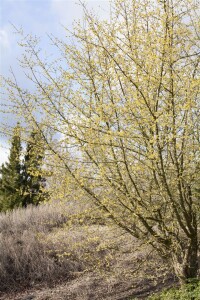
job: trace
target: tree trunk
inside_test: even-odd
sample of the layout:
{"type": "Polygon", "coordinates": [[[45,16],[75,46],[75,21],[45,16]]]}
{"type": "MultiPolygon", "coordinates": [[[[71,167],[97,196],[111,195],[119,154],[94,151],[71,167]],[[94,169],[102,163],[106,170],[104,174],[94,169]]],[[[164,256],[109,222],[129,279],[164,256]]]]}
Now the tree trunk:
{"type": "Polygon", "coordinates": [[[192,237],[189,242],[188,247],[185,249],[185,253],[181,253],[183,254],[181,255],[177,253],[174,265],[175,272],[181,284],[185,284],[190,280],[188,279],[193,279],[197,277],[198,269],[198,244],[197,235],[196,237],[192,237]]]}

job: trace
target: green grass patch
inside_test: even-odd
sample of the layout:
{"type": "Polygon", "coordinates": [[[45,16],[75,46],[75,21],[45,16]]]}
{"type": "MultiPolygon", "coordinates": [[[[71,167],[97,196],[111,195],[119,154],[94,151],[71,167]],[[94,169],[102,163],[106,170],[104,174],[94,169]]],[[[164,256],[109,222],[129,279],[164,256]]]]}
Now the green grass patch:
{"type": "Polygon", "coordinates": [[[148,300],[200,300],[200,281],[196,282],[193,282],[182,287],[178,288],[174,288],[166,290],[158,294],[153,295],[148,298],[148,300]]]}

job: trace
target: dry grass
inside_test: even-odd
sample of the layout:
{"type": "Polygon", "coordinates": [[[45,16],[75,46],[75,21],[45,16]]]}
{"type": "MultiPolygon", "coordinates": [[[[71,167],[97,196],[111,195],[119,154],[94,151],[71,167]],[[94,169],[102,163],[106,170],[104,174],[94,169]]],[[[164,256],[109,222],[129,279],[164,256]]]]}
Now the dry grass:
{"type": "Polygon", "coordinates": [[[62,257],[62,262],[57,255],[57,246],[49,240],[48,244],[44,242],[44,237],[48,235],[52,230],[62,228],[72,213],[71,208],[68,207],[68,218],[66,215],[66,205],[59,203],[50,205],[49,204],[36,207],[29,207],[26,209],[17,209],[12,212],[4,213],[0,214],[0,280],[1,284],[0,287],[1,291],[8,290],[12,290],[33,285],[40,282],[50,283],[62,278],[67,278],[70,276],[70,272],[82,270],[82,262],[74,261],[66,257],[62,257]]]}
{"type": "MultiPolygon", "coordinates": [[[[35,207],[29,207],[25,209],[20,209],[4,214],[0,214],[0,290],[4,292],[27,289],[33,288],[38,285],[43,286],[50,286],[56,283],[67,280],[67,289],[70,294],[68,299],[101,299],[102,292],[112,296],[118,289],[118,293],[133,294],[133,289],[137,295],[144,288],[148,290],[157,284],[154,279],[152,270],[160,269],[161,262],[152,254],[149,257],[149,250],[146,246],[142,247],[134,238],[122,232],[110,225],[108,226],[104,225],[97,214],[91,215],[91,212],[87,206],[87,213],[83,213],[83,208],[86,204],[74,206],[74,203],[62,203],[59,202],[35,207]],[[97,294],[91,298],[95,290],[97,294]],[[137,275],[134,274],[137,269],[137,275]]],[[[156,274],[157,280],[159,277],[163,279],[163,271],[156,274]]],[[[118,299],[110,297],[109,299],[118,299]]]]}
{"type": "MultiPolygon", "coordinates": [[[[0,284],[0,291],[4,291],[13,290],[25,287],[30,287],[38,283],[45,283],[49,284],[64,279],[68,279],[74,276],[78,272],[88,269],[92,264],[92,260],[89,259],[90,255],[98,244],[99,238],[90,233],[89,239],[85,240],[87,233],[79,223],[83,223],[83,216],[84,210],[81,204],[75,206],[70,203],[55,202],[50,204],[43,205],[36,207],[31,206],[25,209],[17,209],[11,212],[3,213],[0,214],[0,284]]],[[[84,218],[87,218],[88,224],[95,221],[84,214],[84,218]]],[[[102,257],[101,250],[97,253],[102,257]]]]}

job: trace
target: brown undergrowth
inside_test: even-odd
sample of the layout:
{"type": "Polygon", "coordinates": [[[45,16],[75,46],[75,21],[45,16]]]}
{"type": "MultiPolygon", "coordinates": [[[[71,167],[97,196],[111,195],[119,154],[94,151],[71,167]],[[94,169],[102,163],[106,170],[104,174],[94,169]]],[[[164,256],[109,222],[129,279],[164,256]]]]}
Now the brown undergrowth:
{"type": "Polygon", "coordinates": [[[88,209],[84,212],[82,206],[74,206],[69,203],[56,202],[35,207],[29,207],[25,209],[20,209],[0,215],[0,290],[2,294],[1,299],[24,299],[14,296],[8,297],[16,292],[27,290],[44,289],[49,290],[49,286],[54,296],[49,295],[44,298],[38,293],[35,299],[55,299],[56,289],[60,299],[102,299],[104,293],[104,299],[127,299],[125,298],[117,298],[116,293],[126,296],[133,295],[144,295],[164,284],[171,284],[174,280],[166,264],[158,258],[149,246],[140,244],[136,239],[118,229],[114,226],[103,221],[95,211],[88,209]],[[59,294],[59,286],[63,288],[59,294]]]}

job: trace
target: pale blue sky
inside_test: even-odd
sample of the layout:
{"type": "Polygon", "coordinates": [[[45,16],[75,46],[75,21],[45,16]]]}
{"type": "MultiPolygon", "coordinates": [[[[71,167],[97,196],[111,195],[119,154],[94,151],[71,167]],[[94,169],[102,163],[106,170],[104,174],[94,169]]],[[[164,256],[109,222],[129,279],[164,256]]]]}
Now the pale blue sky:
{"type": "MultiPolygon", "coordinates": [[[[48,52],[50,48],[47,34],[52,34],[61,38],[65,38],[65,32],[62,26],[71,27],[74,20],[81,19],[82,15],[82,9],[78,0],[1,0],[0,7],[0,74],[4,76],[9,76],[9,70],[11,66],[17,77],[24,86],[25,87],[30,87],[19,67],[17,59],[22,55],[22,50],[18,45],[19,38],[15,33],[13,25],[18,28],[23,28],[24,32],[28,34],[29,33],[41,37],[41,44],[44,51],[48,52]]],[[[109,0],[103,0],[99,1],[91,0],[86,0],[85,2],[90,9],[94,9],[100,16],[109,15],[109,0]]],[[[5,137],[0,136],[0,164],[5,161],[9,152],[8,150],[9,146],[5,137]]],[[[4,116],[0,115],[1,120],[2,122],[4,116]]]]}

